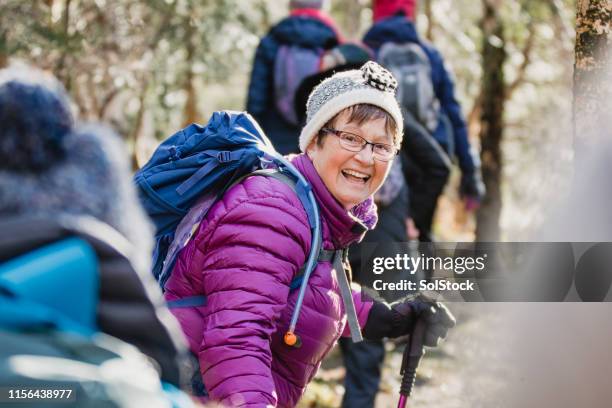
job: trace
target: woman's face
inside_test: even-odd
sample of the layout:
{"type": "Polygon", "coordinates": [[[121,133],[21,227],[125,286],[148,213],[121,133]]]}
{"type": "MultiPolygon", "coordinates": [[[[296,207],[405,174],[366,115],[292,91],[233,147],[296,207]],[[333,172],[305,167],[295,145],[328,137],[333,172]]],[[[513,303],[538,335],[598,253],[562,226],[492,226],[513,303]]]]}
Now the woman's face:
{"type": "MultiPolygon", "coordinates": [[[[368,145],[359,152],[348,151],[341,146],[339,137],[328,132],[321,147],[316,143],[319,136],[315,137],[307,149],[307,153],[319,175],[330,192],[341,204],[347,210],[364,201],[378,190],[384,181],[393,161],[385,162],[373,159],[372,146],[368,145]]],[[[346,122],[349,116],[348,112],[342,111],[333,123],[333,128],[340,131],[350,132],[360,136],[372,143],[383,143],[393,145],[392,135],[387,134],[384,118],[370,120],[361,125],[346,122]]]]}

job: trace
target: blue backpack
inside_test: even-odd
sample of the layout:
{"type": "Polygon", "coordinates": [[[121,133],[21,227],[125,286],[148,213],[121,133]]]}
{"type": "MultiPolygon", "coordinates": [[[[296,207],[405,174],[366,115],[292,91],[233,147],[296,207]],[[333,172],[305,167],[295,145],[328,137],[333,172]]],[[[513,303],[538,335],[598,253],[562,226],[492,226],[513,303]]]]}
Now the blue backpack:
{"type": "MultiPolygon", "coordinates": [[[[214,113],[206,126],[192,124],[174,134],[159,146],[148,163],[136,173],[135,180],[141,201],[156,227],[156,245],[153,257],[153,274],[163,290],[172,271],[179,252],[187,243],[210,208],[231,187],[250,175],[257,175],[275,177],[292,187],[306,210],[312,233],[313,240],[307,260],[300,274],[291,284],[292,289],[301,288],[296,309],[297,317],[305,289],[304,285],[315,266],[321,251],[321,233],[319,213],[315,198],[307,181],[295,167],[276,151],[255,120],[247,113],[221,111],[214,113]]],[[[203,295],[169,302],[169,307],[190,307],[206,304],[203,295]]]]}

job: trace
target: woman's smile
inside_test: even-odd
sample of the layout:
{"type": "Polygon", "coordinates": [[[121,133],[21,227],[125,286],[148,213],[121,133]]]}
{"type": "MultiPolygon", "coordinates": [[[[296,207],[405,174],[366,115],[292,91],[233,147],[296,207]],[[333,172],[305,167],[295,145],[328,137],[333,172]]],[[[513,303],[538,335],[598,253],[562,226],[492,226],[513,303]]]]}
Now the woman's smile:
{"type": "Polygon", "coordinates": [[[349,183],[353,183],[361,186],[367,183],[370,178],[371,178],[371,174],[369,174],[355,170],[350,169],[346,169],[341,171],[341,173],[349,183]]]}

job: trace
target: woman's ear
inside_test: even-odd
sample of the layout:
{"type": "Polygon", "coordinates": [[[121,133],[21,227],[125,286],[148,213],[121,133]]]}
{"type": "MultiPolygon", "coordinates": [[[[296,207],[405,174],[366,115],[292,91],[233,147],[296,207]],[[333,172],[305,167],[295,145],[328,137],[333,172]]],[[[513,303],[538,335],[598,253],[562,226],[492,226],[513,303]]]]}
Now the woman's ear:
{"type": "Polygon", "coordinates": [[[306,153],[308,157],[312,159],[312,154],[317,150],[318,146],[317,141],[318,143],[318,135],[315,135],[311,140],[306,149],[306,153]]]}

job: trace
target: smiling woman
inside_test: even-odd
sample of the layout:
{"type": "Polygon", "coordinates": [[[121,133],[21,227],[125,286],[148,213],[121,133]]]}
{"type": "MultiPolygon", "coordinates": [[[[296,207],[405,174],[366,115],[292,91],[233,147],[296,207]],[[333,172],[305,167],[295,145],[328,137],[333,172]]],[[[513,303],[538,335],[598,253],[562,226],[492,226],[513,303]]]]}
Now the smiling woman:
{"type": "Polygon", "coordinates": [[[212,205],[194,232],[193,237],[178,255],[174,269],[166,283],[166,299],[172,302],[200,296],[206,297],[206,305],[171,309],[182,325],[192,351],[199,359],[202,384],[194,384],[197,395],[231,405],[294,407],[326,354],[341,336],[360,338],[377,339],[408,334],[416,317],[437,314],[430,344],[435,344],[453,321],[443,308],[420,300],[404,301],[398,312],[386,303],[367,299],[356,287],[352,291],[342,267],[342,255],[350,244],[359,241],[377,222],[377,209],[371,197],[384,181],[401,141],[402,116],[394,95],[395,79],[377,63],[369,62],[360,69],[333,75],[314,89],[307,103],[307,122],[299,138],[301,154],[289,159],[308,184],[318,206],[322,246],[315,268],[307,278],[301,272],[314,240],[309,219],[295,191],[285,183],[272,177],[250,176],[227,190],[222,199],[212,205]],[[299,325],[293,324],[293,312],[301,301],[299,325]],[[302,291],[294,289],[302,276],[302,291]]]}

